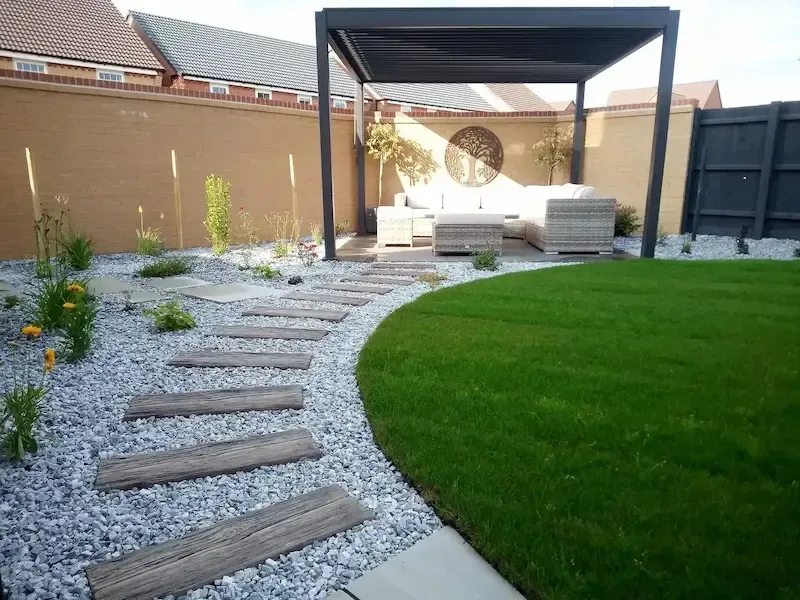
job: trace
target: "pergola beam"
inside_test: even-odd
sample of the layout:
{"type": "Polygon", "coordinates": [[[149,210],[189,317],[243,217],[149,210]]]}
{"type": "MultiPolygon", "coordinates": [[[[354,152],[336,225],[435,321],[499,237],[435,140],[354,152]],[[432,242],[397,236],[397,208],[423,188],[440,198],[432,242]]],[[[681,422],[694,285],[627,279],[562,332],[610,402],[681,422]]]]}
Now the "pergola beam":
{"type": "Polygon", "coordinates": [[[577,86],[576,97],[576,104],[573,134],[573,143],[570,170],[570,183],[576,184],[581,183],[583,154],[585,145],[586,122],[584,110],[585,82],[579,82],[577,86]]]}
{"type": "Polygon", "coordinates": [[[330,95],[330,65],[328,57],[328,36],[327,13],[321,10],[315,14],[316,26],[316,41],[317,59],[320,145],[323,221],[323,225],[326,260],[334,259],[336,254],[335,242],[336,244],[332,166],[331,130],[330,95]]]}
{"type": "Polygon", "coordinates": [[[366,233],[366,203],[365,199],[366,195],[365,184],[365,153],[364,144],[365,140],[364,136],[365,132],[364,107],[364,88],[363,84],[358,84],[356,90],[355,111],[355,144],[357,171],[357,230],[358,234],[362,235],[366,233]]]}

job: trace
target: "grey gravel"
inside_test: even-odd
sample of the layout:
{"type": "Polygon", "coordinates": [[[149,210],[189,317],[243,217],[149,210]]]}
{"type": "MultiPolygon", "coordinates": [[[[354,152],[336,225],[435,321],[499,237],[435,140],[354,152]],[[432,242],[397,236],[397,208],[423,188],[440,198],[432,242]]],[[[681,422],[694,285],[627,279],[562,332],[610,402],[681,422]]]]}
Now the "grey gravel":
{"type": "MultiPolygon", "coordinates": [[[[655,257],[666,259],[697,260],[706,259],[771,259],[784,260],[793,259],[795,249],[800,247],[800,241],[789,239],[763,238],[759,240],[746,239],[749,249],[749,254],[743,255],[737,253],[735,237],[723,236],[699,235],[693,243],[689,234],[684,235],[669,235],[663,242],[656,245],[655,257]],[[682,248],[685,241],[691,242],[691,254],[682,253],[682,248]]],[[[639,256],[641,248],[641,237],[619,237],[615,239],[615,248],[639,256]]]]}

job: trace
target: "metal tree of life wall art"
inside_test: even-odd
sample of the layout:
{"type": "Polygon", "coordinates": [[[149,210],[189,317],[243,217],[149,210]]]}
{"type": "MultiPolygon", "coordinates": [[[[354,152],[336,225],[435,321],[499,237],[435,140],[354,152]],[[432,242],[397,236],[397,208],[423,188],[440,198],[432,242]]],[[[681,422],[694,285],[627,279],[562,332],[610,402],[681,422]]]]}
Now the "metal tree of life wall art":
{"type": "Polygon", "coordinates": [[[467,187],[479,187],[490,183],[500,172],[503,162],[503,150],[501,142],[495,134],[488,129],[478,126],[471,126],[462,129],[455,133],[450,139],[445,152],[445,166],[452,179],[467,187]]]}

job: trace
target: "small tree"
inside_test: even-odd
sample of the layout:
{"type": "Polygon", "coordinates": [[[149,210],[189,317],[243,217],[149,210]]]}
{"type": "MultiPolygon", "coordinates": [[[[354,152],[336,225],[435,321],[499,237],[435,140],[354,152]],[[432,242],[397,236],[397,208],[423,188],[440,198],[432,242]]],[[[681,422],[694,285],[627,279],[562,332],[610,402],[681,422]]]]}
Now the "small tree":
{"type": "Polygon", "coordinates": [[[540,165],[548,168],[548,185],[552,185],[552,179],[554,171],[561,167],[569,161],[572,153],[573,133],[573,127],[571,126],[567,129],[562,129],[556,126],[544,130],[542,139],[537,142],[533,145],[533,153],[535,162],[540,165]]]}
{"type": "Polygon", "coordinates": [[[220,255],[228,248],[230,241],[230,211],[231,205],[230,184],[220,177],[213,175],[207,177],[205,184],[207,207],[207,215],[204,224],[211,235],[212,248],[214,255],[220,255]]]}
{"type": "Polygon", "coordinates": [[[382,182],[384,167],[385,163],[391,159],[395,158],[400,154],[402,145],[402,138],[392,124],[386,123],[374,123],[369,125],[368,130],[368,135],[365,146],[368,153],[379,161],[379,187],[378,191],[379,201],[379,205],[382,204],[382,182]]]}

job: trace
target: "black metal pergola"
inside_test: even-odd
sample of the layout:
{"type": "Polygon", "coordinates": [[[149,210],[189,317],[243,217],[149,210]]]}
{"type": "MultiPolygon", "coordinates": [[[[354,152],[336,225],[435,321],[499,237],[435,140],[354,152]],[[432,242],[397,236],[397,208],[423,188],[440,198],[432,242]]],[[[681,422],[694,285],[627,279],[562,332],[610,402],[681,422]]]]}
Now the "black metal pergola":
{"type": "Polygon", "coordinates": [[[577,83],[573,155],[570,167],[570,182],[579,183],[585,138],[584,94],[586,81],[658,37],[663,36],[650,171],[647,191],[641,257],[654,256],[666,150],[679,19],[679,12],[665,7],[639,8],[442,8],[324,9],[316,13],[316,39],[319,100],[323,214],[326,257],[336,257],[331,142],[329,45],[356,83],[356,128],[358,233],[364,233],[366,212],[363,86],[368,83],[577,83]]]}

